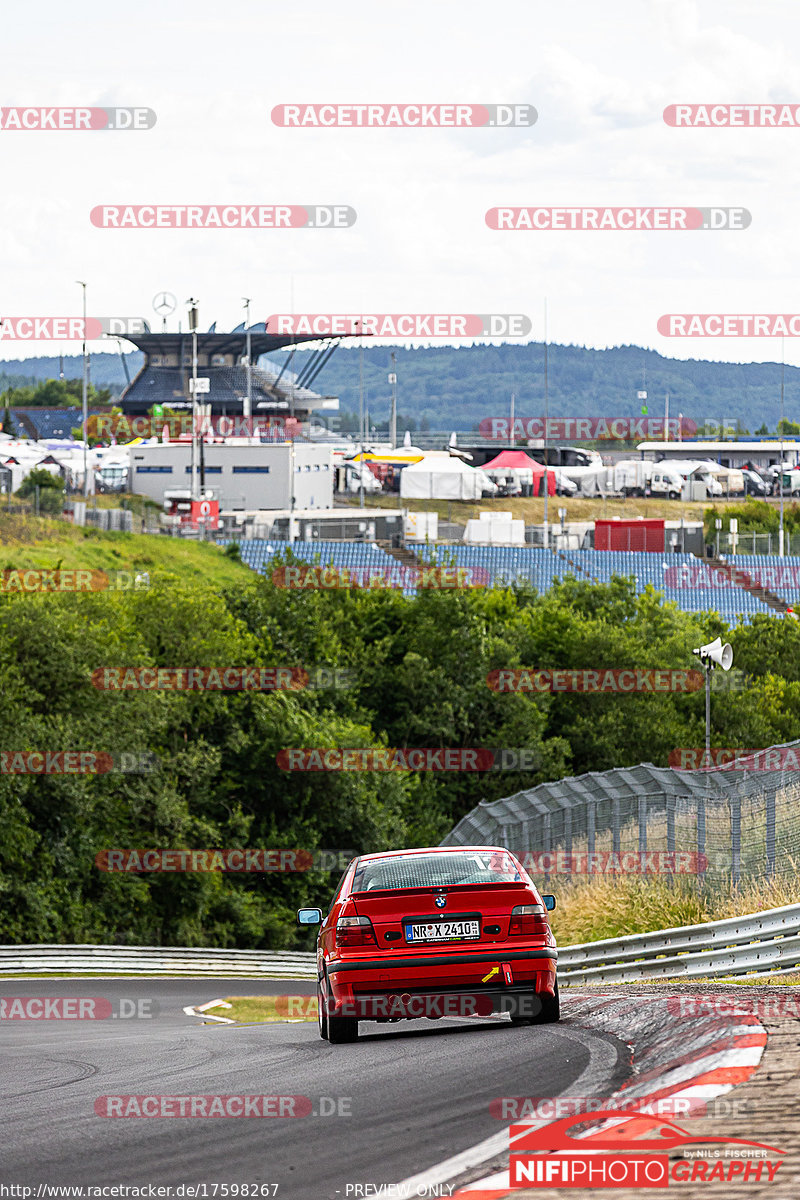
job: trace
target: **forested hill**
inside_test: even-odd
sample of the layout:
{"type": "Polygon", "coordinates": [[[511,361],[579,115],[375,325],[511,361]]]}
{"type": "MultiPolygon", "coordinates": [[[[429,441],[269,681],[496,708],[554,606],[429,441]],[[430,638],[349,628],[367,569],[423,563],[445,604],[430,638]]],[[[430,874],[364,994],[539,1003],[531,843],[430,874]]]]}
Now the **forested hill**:
{"type": "MultiPolygon", "coordinates": [[[[650,416],[663,416],[665,393],[670,393],[670,415],[681,413],[701,425],[708,419],[740,424],[752,433],[765,424],[772,432],[780,416],[780,364],[774,363],[738,364],[665,358],[658,353],[631,345],[597,350],[577,345],[550,345],[547,377],[550,415],[638,415],[642,405],[637,391],[647,390],[650,416]]],[[[469,347],[395,348],[398,410],[412,428],[465,429],[477,424],[483,417],[508,414],[511,392],[516,392],[516,416],[541,415],[544,403],[544,345],[533,343],[477,344],[469,347]]],[[[340,345],[313,383],[315,391],[340,397],[343,411],[358,412],[359,349],[340,345]]],[[[388,416],[391,387],[386,377],[392,368],[389,345],[363,349],[365,401],[372,424],[382,425],[388,416]]],[[[0,362],[0,388],[58,376],[58,357],[0,362]]],[[[91,361],[92,383],[121,390],[126,380],[117,354],[93,354],[91,361]]],[[[785,416],[792,421],[800,419],[800,367],[785,367],[785,416]]],[[[69,378],[81,375],[80,356],[64,357],[64,374],[69,378]]],[[[131,376],[139,369],[142,358],[138,351],[127,356],[131,376]]],[[[307,352],[297,351],[291,368],[298,371],[307,352]]],[[[272,361],[282,362],[285,355],[275,354],[272,361]]]]}

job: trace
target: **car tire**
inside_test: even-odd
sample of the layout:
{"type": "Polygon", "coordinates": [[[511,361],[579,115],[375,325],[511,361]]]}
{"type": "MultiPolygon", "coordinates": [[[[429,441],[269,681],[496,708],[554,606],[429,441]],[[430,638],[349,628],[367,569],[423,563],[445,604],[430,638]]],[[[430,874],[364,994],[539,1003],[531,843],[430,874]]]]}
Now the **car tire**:
{"type": "Polygon", "coordinates": [[[322,1039],[328,1040],[328,1020],[326,1004],[327,1000],[322,991],[320,983],[318,983],[317,990],[318,1014],[318,1024],[319,1034],[322,1039]]]}
{"type": "Polygon", "coordinates": [[[327,1040],[332,1044],[343,1044],[355,1042],[358,1037],[358,1019],[351,1017],[339,1017],[328,1014],[327,1019],[327,1040]]]}
{"type": "Polygon", "coordinates": [[[558,984],[557,979],[554,983],[554,993],[552,996],[548,993],[543,993],[538,996],[541,1003],[541,1008],[537,1016],[533,1018],[532,1024],[545,1024],[558,1022],[560,1019],[560,1005],[558,984]]]}

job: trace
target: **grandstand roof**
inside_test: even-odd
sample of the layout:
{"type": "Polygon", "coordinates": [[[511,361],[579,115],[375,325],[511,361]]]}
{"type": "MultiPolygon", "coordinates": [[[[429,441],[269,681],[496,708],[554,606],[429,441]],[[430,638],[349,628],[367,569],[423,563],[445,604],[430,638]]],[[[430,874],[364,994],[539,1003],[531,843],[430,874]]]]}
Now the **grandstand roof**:
{"type": "MultiPolygon", "coordinates": [[[[10,408],[10,414],[23,434],[36,440],[52,438],[70,438],[72,429],[80,425],[83,418],[80,407],[31,407],[10,408]]],[[[91,408],[87,411],[90,416],[106,410],[91,408]]]]}
{"type": "MultiPolygon", "coordinates": [[[[191,345],[192,335],[188,332],[148,333],[125,333],[126,340],[131,342],[147,354],[177,354],[191,345]]],[[[290,335],[269,334],[251,328],[251,355],[254,363],[258,356],[304,342],[327,340],[319,335],[294,334],[290,335]]],[[[204,352],[220,354],[245,353],[247,334],[245,330],[237,330],[229,333],[209,332],[197,332],[198,348],[204,352]]]]}
{"type": "MultiPolygon", "coordinates": [[[[266,334],[263,325],[250,327],[251,359],[250,381],[252,389],[253,415],[307,413],[318,407],[338,407],[338,403],[323,404],[324,400],[336,401],[336,397],[323,397],[309,387],[340,339],[327,339],[330,344],[306,355],[298,377],[288,370],[288,362],[278,364],[265,361],[263,366],[255,365],[264,354],[299,342],[326,341],[318,336],[266,334]]],[[[143,414],[155,403],[178,410],[191,408],[189,388],[189,360],[193,342],[191,333],[147,333],[132,334],[129,339],[146,354],[143,366],[121,396],[121,406],[126,414],[143,414]]],[[[248,389],[248,371],[242,360],[247,350],[247,330],[241,327],[229,333],[218,333],[198,333],[198,353],[205,359],[199,367],[199,375],[209,380],[209,392],[204,394],[204,403],[210,404],[212,412],[234,414],[241,412],[248,389]],[[215,356],[226,356],[234,362],[214,362],[215,356]]]]}

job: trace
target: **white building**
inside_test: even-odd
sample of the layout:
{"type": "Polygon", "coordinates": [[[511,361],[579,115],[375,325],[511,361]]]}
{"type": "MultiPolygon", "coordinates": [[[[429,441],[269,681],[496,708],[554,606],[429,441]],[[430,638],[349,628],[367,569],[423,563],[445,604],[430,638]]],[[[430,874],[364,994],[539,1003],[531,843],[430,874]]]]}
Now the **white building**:
{"type": "Polygon", "coordinates": [[[637,447],[641,458],[656,461],[663,459],[712,459],[726,467],[739,468],[749,462],[758,468],[765,468],[782,460],[795,464],[800,462],[800,441],[788,438],[783,441],[779,439],[744,441],[665,441],[657,440],[640,442],[637,447]]]}
{"type": "MultiPolygon", "coordinates": [[[[333,456],[331,448],[303,441],[275,443],[243,441],[204,444],[205,486],[219,500],[220,512],[243,512],[274,509],[330,509],[333,505],[333,456]]],[[[150,443],[130,447],[131,467],[131,491],[162,502],[165,491],[191,487],[191,443],[187,442],[150,443]]]]}

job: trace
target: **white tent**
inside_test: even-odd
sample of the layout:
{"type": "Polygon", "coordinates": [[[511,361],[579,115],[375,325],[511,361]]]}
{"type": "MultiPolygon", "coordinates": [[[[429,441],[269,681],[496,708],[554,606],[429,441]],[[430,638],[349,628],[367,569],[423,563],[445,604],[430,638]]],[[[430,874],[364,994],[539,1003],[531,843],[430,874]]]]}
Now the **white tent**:
{"type": "Polygon", "coordinates": [[[400,494],[402,498],[411,499],[455,500],[478,500],[485,494],[496,494],[497,486],[481,469],[472,467],[456,457],[444,457],[428,455],[422,460],[403,469],[400,484],[400,494]]]}

